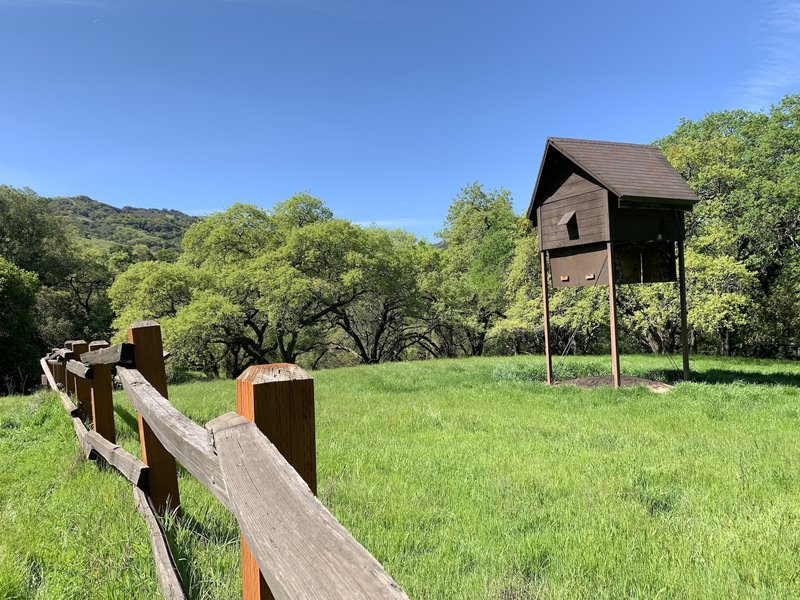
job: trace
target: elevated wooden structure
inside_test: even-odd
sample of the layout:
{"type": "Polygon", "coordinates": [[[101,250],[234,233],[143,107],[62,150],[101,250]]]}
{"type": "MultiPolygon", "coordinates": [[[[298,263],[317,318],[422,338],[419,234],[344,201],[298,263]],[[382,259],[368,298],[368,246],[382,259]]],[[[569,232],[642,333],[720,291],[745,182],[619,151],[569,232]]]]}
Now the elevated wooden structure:
{"type": "Polygon", "coordinates": [[[615,285],[676,281],[675,259],[677,250],[684,379],[689,376],[683,248],[684,236],[684,212],[691,211],[698,198],[656,146],[562,138],[548,138],[527,216],[538,229],[541,260],[544,325],[548,384],[553,382],[550,334],[547,265],[549,259],[553,288],[609,285],[609,295],[613,386],[620,386],[619,354],[617,339],[615,285]]]}

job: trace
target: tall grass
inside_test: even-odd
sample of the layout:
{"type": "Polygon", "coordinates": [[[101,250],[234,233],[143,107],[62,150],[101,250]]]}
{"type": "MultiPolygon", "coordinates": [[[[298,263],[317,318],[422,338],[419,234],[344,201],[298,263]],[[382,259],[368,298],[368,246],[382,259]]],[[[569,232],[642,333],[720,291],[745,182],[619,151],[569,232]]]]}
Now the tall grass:
{"type": "MultiPolygon", "coordinates": [[[[755,597],[800,597],[800,365],[789,362],[693,358],[697,383],[678,383],[664,396],[642,388],[619,390],[544,386],[542,357],[515,357],[405,363],[314,372],[317,404],[317,437],[320,498],[414,598],[755,597]]],[[[99,597],[152,598],[155,588],[147,539],[124,479],[80,460],[69,422],[52,394],[36,399],[6,399],[0,406],[0,448],[6,469],[0,475],[4,535],[0,540],[0,597],[99,597]]],[[[185,517],[169,526],[182,570],[194,598],[235,598],[240,596],[238,531],[234,520],[214,498],[184,472],[180,481],[185,517]]],[[[232,381],[174,385],[169,397],[182,412],[202,423],[236,407],[232,381]]],[[[670,363],[660,357],[626,357],[621,365],[625,374],[674,378],[670,363]]],[[[138,453],[134,414],[123,394],[115,395],[119,443],[138,453]]],[[[558,374],[561,378],[608,373],[608,360],[595,357],[568,357],[558,374]]]]}

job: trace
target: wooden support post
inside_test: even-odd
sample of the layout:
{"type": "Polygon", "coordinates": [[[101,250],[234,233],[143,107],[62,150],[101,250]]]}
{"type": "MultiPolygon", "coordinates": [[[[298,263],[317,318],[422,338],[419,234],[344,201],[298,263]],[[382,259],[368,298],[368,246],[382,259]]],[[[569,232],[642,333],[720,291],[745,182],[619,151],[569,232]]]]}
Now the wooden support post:
{"type": "Polygon", "coordinates": [[[546,381],[548,385],[553,384],[552,359],[550,341],[550,330],[549,307],[546,263],[546,256],[545,251],[540,251],[541,261],[542,298],[544,315],[544,338],[546,365],[546,381]]]}
{"type": "Polygon", "coordinates": [[[104,438],[115,444],[115,429],[113,403],[113,388],[110,365],[97,365],[92,368],[93,376],[91,384],[91,402],[93,429],[104,438]]]}
{"type": "Polygon", "coordinates": [[[52,365],[54,381],[58,384],[61,383],[63,387],[64,380],[64,376],[62,371],[64,367],[62,362],[58,362],[52,365]]]}
{"type": "Polygon", "coordinates": [[[614,248],[612,242],[607,242],[607,260],[609,291],[609,310],[610,332],[611,352],[612,374],[613,386],[618,389],[621,385],[621,380],[617,331],[616,305],[614,257],[614,248]]]}
{"type": "MultiPolygon", "coordinates": [[[[74,376],[66,370],[66,360],[65,360],[63,376],[64,380],[64,392],[70,395],[75,393],[74,376]]],[[[67,340],[64,344],[64,348],[72,352],[73,348],[74,340],[67,340]]]]}
{"type": "MultiPolygon", "coordinates": [[[[313,379],[300,368],[291,364],[279,363],[277,364],[250,366],[237,379],[237,412],[255,424],[299,474],[316,496],[317,489],[316,470],[315,422],[313,379]]],[[[242,536],[242,562],[243,600],[256,600],[273,598],[255,560],[242,536]]]]}
{"type": "Polygon", "coordinates": [[[89,343],[89,351],[93,351],[108,347],[110,346],[108,342],[103,340],[96,340],[89,343]]]}
{"type": "Polygon", "coordinates": [[[683,365],[683,379],[688,381],[690,377],[689,360],[688,329],[686,292],[685,269],[684,242],[681,238],[678,242],[678,253],[679,287],[680,315],[681,325],[681,340],[683,365]]]}
{"type": "MultiPolygon", "coordinates": [[[[76,402],[79,412],[80,419],[85,419],[91,416],[91,383],[87,380],[70,373],[70,381],[71,391],[75,394],[76,402]]],[[[73,356],[75,360],[80,360],[80,357],[83,353],[88,352],[88,343],[83,340],[77,340],[72,343],[73,356]]]]}
{"type": "MultiPolygon", "coordinates": [[[[177,466],[174,458],[161,443],[139,413],[138,418],[142,460],[149,468],[149,492],[156,510],[162,515],[168,512],[180,513],[180,500],[177,477],[177,466]]],[[[134,362],[138,371],[164,398],[168,397],[161,331],[159,324],[153,321],[140,321],[132,324],[128,331],[128,341],[134,345],[134,362]]]]}

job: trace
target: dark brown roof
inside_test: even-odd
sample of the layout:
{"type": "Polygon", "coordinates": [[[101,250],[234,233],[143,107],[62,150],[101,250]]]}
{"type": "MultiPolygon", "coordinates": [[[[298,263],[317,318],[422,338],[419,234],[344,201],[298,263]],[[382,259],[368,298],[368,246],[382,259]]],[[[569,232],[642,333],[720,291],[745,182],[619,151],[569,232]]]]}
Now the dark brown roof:
{"type": "Polygon", "coordinates": [[[564,159],[573,164],[578,170],[621,199],[673,201],[690,206],[699,200],[680,175],[669,163],[659,149],[652,145],[560,138],[548,138],[545,152],[528,214],[529,218],[535,219],[535,208],[554,192],[553,185],[559,186],[563,181],[545,181],[564,177],[564,159]],[[558,170],[557,174],[551,173],[558,170]]]}

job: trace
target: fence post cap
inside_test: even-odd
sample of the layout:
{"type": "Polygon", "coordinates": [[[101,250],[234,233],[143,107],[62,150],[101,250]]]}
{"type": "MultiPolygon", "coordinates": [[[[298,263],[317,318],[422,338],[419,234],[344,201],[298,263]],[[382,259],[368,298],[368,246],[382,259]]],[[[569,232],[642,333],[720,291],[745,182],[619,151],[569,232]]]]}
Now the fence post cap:
{"type": "Polygon", "coordinates": [[[134,329],[154,327],[159,327],[159,322],[152,320],[141,320],[133,322],[128,329],[134,329]]]}
{"type": "Polygon", "coordinates": [[[286,363],[271,363],[273,364],[257,365],[250,366],[237,377],[237,381],[247,382],[254,385],[280,381],[291,381],[308,380],[312,379],[302,368],[294,364],[286,363]]]}

